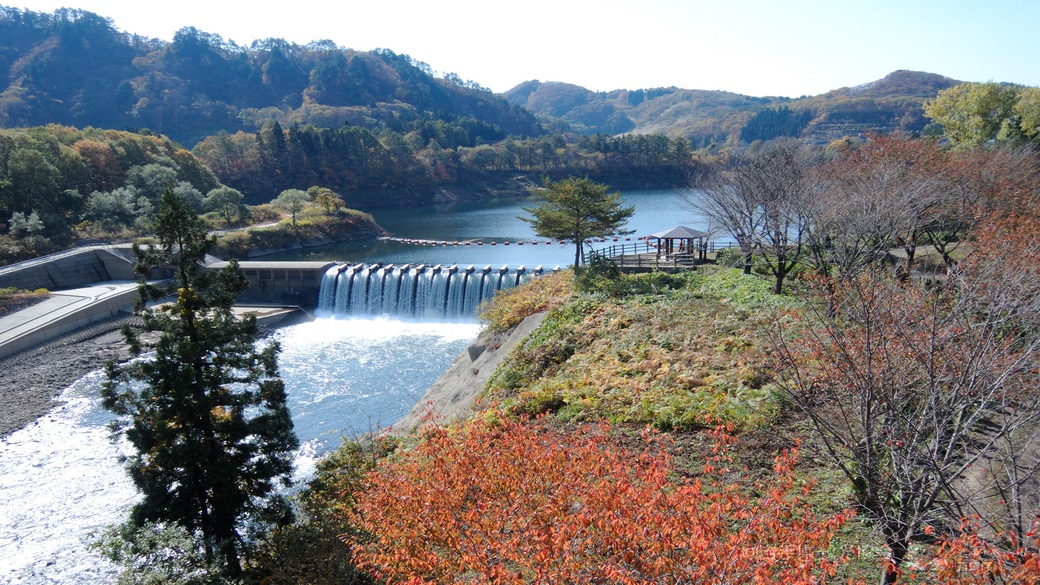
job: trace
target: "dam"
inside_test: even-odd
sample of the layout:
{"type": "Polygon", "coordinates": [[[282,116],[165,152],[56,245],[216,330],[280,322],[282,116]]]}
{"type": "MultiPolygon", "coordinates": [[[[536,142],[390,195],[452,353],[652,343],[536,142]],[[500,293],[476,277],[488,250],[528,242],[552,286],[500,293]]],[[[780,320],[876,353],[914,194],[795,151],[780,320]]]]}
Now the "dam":
{"type": "Polygon", "coordinates": [[[479,303],[489,299],[498,291],[516,287],[546,272],[541,266],[528,270],[524,265],[514,269],[504,266],[496,269],[487,264],[484,268],[437,265],[433,266],[405,264],[401,265],[344,265],[329,268],[324,274],[319,291],[317,309],[337,315],[375,315],[386,314],[404,317],[442,319],[474,316],[479,303]]]}
{"type": "MultiPolygon", "coordinates": [[[[237,296],[237,302],[245,312],[284,306],[286,313],[319,310],[326,314],[365,316],[390,315],[405,318],[428,319],[471,319],[479,304],[491,298],[497,291],[512,288],[546,272],[559,271],[559,266],[551,269],[501,266],[445,265],[286,261],[244,261],[239,263],[239,271],[249,282],[248,288],[237,296]]],[[[8,286],[27,288],[56,283],[55,299],[0,322],[0,356],[6,356],[99,322],[130,314],[138,294],[134,284],[131,259],[124,253],[108,255],[110,247],[100,251],[89,249],[4,267],[0,277],[8,286]]],[[[213,270],[224,269],[230,263],[213,258],[206,268],[213,270]]],[[[158,270],[152,276],[158,279],[169,277],[170,271],[158,270]]],[[[287,316],[281,315],[264,318],[258,313],[258,320],[272,322],[287,316]]]]}
{"type": "MultiPolygon", "coordinates": [[[[559,271],[559,266],[546,271],[540,266],[530,269],[522,265],[517,268],[467,265],[445,265],[324,262],[279,262],[245,261],[239,263],[239,269],[251,285],[237,297],[242,304],[297,306],[306,309],[317,309],[327,314],[350,315],[389,315],[435,319],[472,316],[480,302],[490,299],[497,291],[515,287],[547,272],[559,271]]],[[[228,262],[217,262],[206,266],[217,271],[226,267],[228,262]]]]}

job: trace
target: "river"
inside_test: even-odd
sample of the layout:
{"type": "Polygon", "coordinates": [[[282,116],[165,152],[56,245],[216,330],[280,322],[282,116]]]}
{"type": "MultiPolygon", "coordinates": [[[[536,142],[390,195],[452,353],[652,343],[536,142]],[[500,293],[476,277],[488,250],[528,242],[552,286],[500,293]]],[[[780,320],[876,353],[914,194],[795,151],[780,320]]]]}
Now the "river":
{"type": "MultiPolygon", "coordinates": [[[[93,533],[121,520],[137,495],[117,460],[127,445],[113,442],[105,426],[111,417],[99,405],[98,390],[103,373],[95,371],[67,388],[51,413],[0,441],[0,537],[0,584],[110,584],[116,569],[86,546],[93,533]]],[[[297,454],[297,476],[302,482],[312,473],[315,460],[341,442],[377,427],[387,427],[404,414],[479,332],[478,322],[405,321],[386,316],[367,318],[335,318],[319,315],[317,321],[281,328],[272,335],[283,347],[279,362],[301,448],[297,454]]],[[[568,266],[574,252],[572,245],[546,244],[516,217],[538,201],[514,199],[379,212],[375,219],[392,233],[405,238],[444,241],[496,240],[496,245],[427,246],[387,241],[332,247],[279,257],[288,260],[341,260],[355,262],[546,266],[568,266]]],[[[633,238],[682,224],[702,230],[708,227],[682,208],[676,191],[643,191],[624,194],[627,203],[637,207],[629,227],[636,230],[633,238]]]]}

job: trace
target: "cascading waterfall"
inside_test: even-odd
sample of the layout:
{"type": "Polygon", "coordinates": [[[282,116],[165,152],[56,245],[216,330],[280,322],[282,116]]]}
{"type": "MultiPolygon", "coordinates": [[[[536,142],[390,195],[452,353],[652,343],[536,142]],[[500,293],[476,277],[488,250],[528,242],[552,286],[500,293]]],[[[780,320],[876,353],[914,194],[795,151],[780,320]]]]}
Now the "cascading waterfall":
{"type": "Polygon", "coordinates": [[[319,291],[319,306],[335,306],[336,281],[339,277],[340,273],[336,270],[328,270],[323,276],[319,291]]]}
{"type": "Polygon", "coordinates": [[[432,274],[429,280],[425,297],[425,303],[421,310],[417,307],[416,314],[423,317],[432,318],[442,317],[447,315],[446,306],[449,278],[450,274],[439,265],[432,268],[432,274]]]}
{"type": "Polygon", "coordinates": [[[541,265],[530,272],[523,265],[512,271],[507,265],[495,270],[489,265],[479,270],[474,267],[410,265],[344,265],[333,266],[323,277],[319,294],[319,310],[335,314],[372,315],[388,314],[408,317],[443,318],[472,316],[481,302],[490,298],[498,291],[518,286],[543,273],[541,265]]]}

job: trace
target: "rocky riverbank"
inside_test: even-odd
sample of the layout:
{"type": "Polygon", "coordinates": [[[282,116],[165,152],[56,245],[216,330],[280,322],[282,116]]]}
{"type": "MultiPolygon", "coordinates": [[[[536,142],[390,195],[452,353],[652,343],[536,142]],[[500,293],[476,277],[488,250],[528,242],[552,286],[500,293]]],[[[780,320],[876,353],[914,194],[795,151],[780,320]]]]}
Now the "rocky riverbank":
{"type": "Polygon", "coordinates": [[[0,436],[6,436],[43,416],[56,405],[55,400],[65,388],[86,374],[103,367],[106,361],[128,359],[130,355],[119,329],[124,319],[103,322],[73,334],[2,359],[0,359],[0,396],[3,406],[0,410],[0,436]]]}

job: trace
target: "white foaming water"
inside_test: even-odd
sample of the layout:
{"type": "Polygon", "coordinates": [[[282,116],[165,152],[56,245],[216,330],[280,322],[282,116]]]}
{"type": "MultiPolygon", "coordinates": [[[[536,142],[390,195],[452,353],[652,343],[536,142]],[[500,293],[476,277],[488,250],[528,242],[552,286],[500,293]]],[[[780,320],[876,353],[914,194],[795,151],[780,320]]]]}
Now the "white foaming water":
{"type": "MultiPolygon", "coordinates": [[[[62,404],[40,419],[0,441],[0,583],[12,585],[61,584],[103,584],[113,582],[117,569],[87,547],[91,534],[122,520],[138,495],[117,459],[131,449],[126,443],[113,444],[106,426],[111,417],[100,405],[97,393],[104,374],[96,371],[71,385],[62,395],[62,404]]],[[[458,354],[478,335],[477,323],[421,323],[386,319],[322,319],[277,330],[271,337],[283,345],[279,363],[301,448],[297,455],[297,479],[305,480],[312,472],[317,458],[337,447],[343,438],[353,438],[374,428],[388,426],[408,411],[458,354]]]]}
{"type": "Polygon", "coordinates": [[[96,394],[104,374],[99,371],[82,378],[64,391],[61,398],[65,402],[40,419],[0,441],[0,517],[5,518],[0,533],[0,582],[11,584],[62,583],[104,583],[111,580],[115,570],[106,560],[86,551],[85,542],[91,532],[115,521],[137,499],[136,491],[117,460],[121,450],[128,446],[114,444],[105,425],[112,418],[100,405],[96,394]]]}

